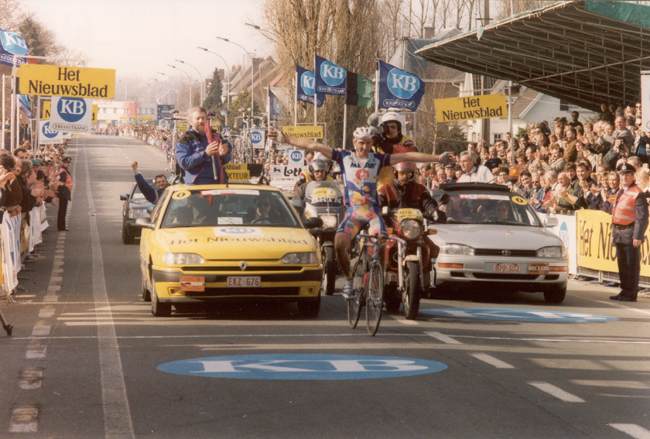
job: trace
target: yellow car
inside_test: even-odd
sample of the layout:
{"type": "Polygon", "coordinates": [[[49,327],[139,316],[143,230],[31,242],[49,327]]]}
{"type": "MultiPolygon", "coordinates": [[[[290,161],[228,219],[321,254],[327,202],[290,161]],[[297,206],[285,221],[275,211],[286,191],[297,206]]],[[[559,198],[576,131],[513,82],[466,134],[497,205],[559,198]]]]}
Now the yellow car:
{"type": "Polygon", "coordinates": [[[151,301],[153,316],[171,316],[172,305],[239,299],[260,299],[296,302],[302,316],[317,317],[320,307],[320,290],[323,268],[320,251],[317,243],[305,227],[317,227],[321,225],[317,218],[303,223],[280,190],[268,186],[245,184],[194,186],[178,185],[168,187],[159,200],[149,218],[139,218],[136,224],[142,228],[140,251],[143,300],[151,301]]]}

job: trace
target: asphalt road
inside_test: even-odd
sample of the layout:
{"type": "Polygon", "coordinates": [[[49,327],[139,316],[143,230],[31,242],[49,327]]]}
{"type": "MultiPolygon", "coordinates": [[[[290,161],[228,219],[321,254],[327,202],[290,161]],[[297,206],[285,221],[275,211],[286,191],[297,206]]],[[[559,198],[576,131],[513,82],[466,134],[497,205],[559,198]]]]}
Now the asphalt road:
{"type": "Polygon", "coordinates": [[[165,168],[163,153],[134,139],[95,136],[74,138],[70,150],[75,188],[69,210],[69,233],[56,232],[56,209],[48,209],[50,224],[36,258],[22,273],[15,304],[1,303],[0,309],[15,327],[13,337],[0,337],[0,437],[5,438],[456,438],[650,438],[650,299],[642,298],[636,303],[610,302],[607,297],[617,290],[573,280],[565,302],[558,306],[545,304],[541,295],[470,291],[459,297],[439,296],[422,302],[420,317],[415,322],[385,313],[377,336],[369,338],[362,324],[354,331],[347,326],[345,302],[339,295],[324,298],[318,319],[300,319],[294,306],[261,304],[175,313],[169,318],[153,318],[149,304],[141,301],[137,245],[121,244],[121,195],[134,183],[130,162],[137,159],[144,175],[151,178],[165,168]]]}

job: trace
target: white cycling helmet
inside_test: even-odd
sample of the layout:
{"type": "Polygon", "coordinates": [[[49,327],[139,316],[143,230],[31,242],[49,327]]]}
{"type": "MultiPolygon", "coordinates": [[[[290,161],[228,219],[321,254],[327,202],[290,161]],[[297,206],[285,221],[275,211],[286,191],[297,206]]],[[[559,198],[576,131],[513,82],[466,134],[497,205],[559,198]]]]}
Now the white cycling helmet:
{"type": "Polygon", "coordinates": [[[384,129],[385,131],[385,124],[388,122],[396,122],[398,125],[398,132],[401,133],[404,122],[403,117],[398,113],[394,111],[388,111],[382,116],[381,121],[381,125],[384,129]]]}
{"type": "Polygon", "coordinates": [[[373,127],[357,127],[353,133],[353,138],[356,139],[368,139],[372,140],[373,138],[376,134],[375,128],[373,127]]]}

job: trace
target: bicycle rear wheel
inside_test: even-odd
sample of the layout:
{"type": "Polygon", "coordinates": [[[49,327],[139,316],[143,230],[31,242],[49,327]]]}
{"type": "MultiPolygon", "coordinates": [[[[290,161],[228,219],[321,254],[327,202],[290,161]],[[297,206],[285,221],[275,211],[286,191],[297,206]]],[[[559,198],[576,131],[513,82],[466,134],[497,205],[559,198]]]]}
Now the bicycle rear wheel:
{"type": "Polygon", "coordinates": [[[355,329],[358,323],[361,311],[361,301],[363,297],[363,257],[359,256],[355,262],[352,274],[353,276],[353,297],[347,301],[348,321],[351,329],[355,329]]]}
{"type": "Polygon", "coordinates": [[[381,266],[377,261],[373,261],[370,270],[370,277],[368,280],[366,287],[366,309],[367,331],[373,337],[376,333],[380,324],[383,305],[384,289],[383,271],[381,266]]]}

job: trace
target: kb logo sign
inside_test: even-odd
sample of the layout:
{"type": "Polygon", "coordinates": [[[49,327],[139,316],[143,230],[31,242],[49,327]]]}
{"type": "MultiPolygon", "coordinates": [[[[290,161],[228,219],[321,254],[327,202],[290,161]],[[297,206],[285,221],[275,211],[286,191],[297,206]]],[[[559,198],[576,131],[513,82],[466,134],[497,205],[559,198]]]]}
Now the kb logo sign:
{"type": "Polygon", "coordinates": [[[344,82],[346,75],[346,70],[341,67],[336,65],[329,61],[325,61],[321,64],[320,73],[321,77],[326,84],[330,86],[338,86],[344,82]]]}
{"type": "Polygon", "coordinates": [[[92,102],[90,99],[67,97],[53,97],[52,100],[51,120],[53,128],[67,132],[90,132],[92,121],[92,102]]]}
{"type": "Polygon", "coordinates": [[[29,53],[30,49],[24,38],[17,34],[12,32],[4,31],[0,31],[0,41],[4,49],[9,52],[15,55],[26,55],[29,53]]]}
{"type": "Polygon", "coordinates": [[[388,75],[388,86],[391,93],[401,99],[410,99],[420,88],[420,80],[415,76],[398,69],[392,69],[388,75]]]}
{"type": "Polygon", "coordinates": [[[351,355],[303,354],[259,354],[255,355],[244,355],[198,358],[171,362],[160,365],[157,369],[163,372],[199,377],[277,380],[338,380],[392,378],[436,373],[446,369],[447,365],[436,361],[408,358],[351,355]]]}
{"type": "Polygon", "coordinates": [[[63,133],[53,128],[50,124],[50,120],[41,120],[39,127],[39,144],[50,144],[61,143],[63,139],[63,133]]]}
{"type": "Polygon", "coordinates": [[[301,79],[301,86],[306,95],[313,96],[315,93],[315,78],[312,72],[309,71],[302,74],[301,79]]]}
{"type": "Polygon", "coordinates": [[[253,144],[256,145],[261,143],[263,139],[263,133],[260,131],[252,131],[251,134],[251,139],[253,144]]]}
{"type": "Polygon", "coordinates": [[[60,117],[67,122],[74,123],[72,122],[77,122],[82,119],[85,115],[87,110],[86,101],[82,98],[60,98],[57,106],[57,110],[60,117]]]}
{"type": "Polygon", "coordinates": [[[49,122],[47,122],[43,125],[43,129],[42,131],[44,136],[50,139],[54,138],[60,134],[60,132],[51,128],[49,122]]]}

